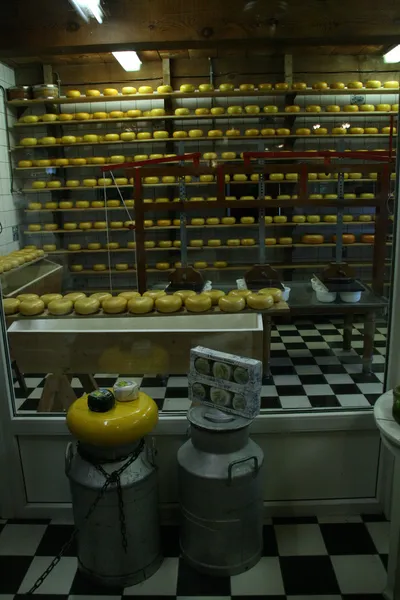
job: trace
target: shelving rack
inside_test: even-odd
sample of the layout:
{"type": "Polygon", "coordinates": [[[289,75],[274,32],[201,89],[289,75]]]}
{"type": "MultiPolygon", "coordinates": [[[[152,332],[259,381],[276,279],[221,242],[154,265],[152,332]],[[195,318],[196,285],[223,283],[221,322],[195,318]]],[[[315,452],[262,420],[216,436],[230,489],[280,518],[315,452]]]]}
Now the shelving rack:
{"type": "MultiPolygon", "coordinates": [[[[134,118],[98,119],[31,123],[17,123],[13,126],[11,136],[30,128],[35,132],[44,129],[47,135],[75,134],[80,135],[95,130],[97,134],[102,133],[105,126],[115,133],[147,124],[146,129],[164,124],[170,134],[169,138],[141,140],[89,143],[39,145],[28,147],[15,143],[11,150],[13,156],[21,157],[21,152],[28,152],[33,160],[42,151],[52,158],[61,158],[83,154],[96,152],[96,147],[110,146],[111,153],[114,149],[132,154],[132,148],[151,148],[153,153],[171,153],[171,147],[178,155],[194,149],[205,151],[236,151],[235,145],[245,150],[265,151],[266,146],[279,142],[281,153],[271,158],[271,169],[264,173],[285,172],[282,162],[288,159],[287,151],[293,149],[294,144],[301,143],[304,148],[311,149],[314,143],[319,148],[326,146],[323,141],[334,142],[340,150],[345,150],[346,143],[351,148],[361,142],[370,146],[376,141],[385,142],[386,149],[392,151],[396,111],[392,110],[384,112],[379,111],[307,112],[304,106],[317,98],[319,104],[328,99],[330,104],[339,103],[348,96],[350,103],[352,95],[364,95],[368,102],[377,103],[372,96],[389,98],[391,106],[398,101],[398,90],[385,88],[375,89],[362,89],[353,90],[292,90],[250,91],[191,93],[174,92],[170,94],[138,94],[127,96],[64,98],[9,102],[7,106],[16,108],[18,118],[28,110],[36,111],[43,109],[47,112],[59,112],[63,104],[68,109],[88,110],[83,105],[94,105],[94,111],[100,103],[110,107],[117,102],[124,104],[130,103],[130,107],[156,102],[158,107],[171,108],[178,104],[183,107],[186,100],[202,104],[236,100],[243,106],[252,103],[261,106],[278,101],[290,106],[299,101],[304,107],[299,112],[287,112],[280,109],[274,113],[261,112],[257,114],[224,115],[184,115],[142,116],[134,118]],[[210,123],[210,128],[215,129],[218,122],[240,126],[241,131],[246,127],[284,127],[292,130],[289,135],[217,137],[173,138],[172,126],[176,120],[182,129],[210,123]],[[313,123],[324,120],[336,123],[345,119],[349,122],[356,119],[355,127],[363,117],[369,125],[373,120],[378,128],[384,125],[390,127],[390,133],[367,134],[325,135],[299,135],[294,132],[296,120],[300,119],[310,127],[313,123]]],[[[68,251],[67,246],[70,241],[84,240],[105,242],[105,235],[117,235],[121,245],[128,239],[133,239],[132,230],[125,228],[111,228],[107,231],[98,229],[65,231],[63,225],[69,212],[73,214],[79,211],[83,218],[87,211],[88,220],[104,220],[105,208],[85,208],[28,210],[25,203],[25,214],[28,219],[36,217],[45,220],[51,213],[59,228],[55,231],[30,232],[25,226],[23,230],[27,240],[47,240],[52,236],[65,246],[49,252],[67,261],[81,255],[86,259],[106,252],[105,248],[91,251],[83,248],[78,251],[68,251]]],[[[193,176],[194,181],[185,183],[188,189],[201,189],[200,194],[218,196],[218,200],[211,202],[185,202],[185,211],[190,215],[195,213],[202,214],[206,211],[215,211],[219,216],[246,209],[252,212],[261,207],[259,200],[229,201],[220,202],[221,192],[216,181],[206,183],[198,181],[199,174],[216,174],[215,165],[221,165],[221,156],[216,160],[201,160],[202,165],[193,176]]],[[[295,231],[301,231],[336,228],[336,223],[294,223],[291,217],[297,209],[312,206],[316,213],[328,209],[337,209],[338,203],[334,201],[313,201],[300,197],[289,201],[264,200],[263,210],[275,209],[278,216],[284,214],[288,216],[288,223],[269,223],[264,226],[278,232],[280,227],[292,237],[295,231]]],[[[88,200],[114,191],[123,195],[135,193],[135,208],[129,207],[130,219],[136,220],[136,228],[139,221],[137,191],[139,187],[137,182],[118,186],[104,186],[87,187],[82,185],[76,187],[66,186],[36,190],[21,186],[21,191],[42,200],[50,193],[56,202],[62,192],[69,201],[77,193],[88,200]]],[[[278,260],[279,250],[284,252],[284,262],[280,259],[275,262],[285,269],[289,278],[293,277],[293,269],[313,270],[332,260],[318,252],[318,261],[302,256],[303,260],[299,260],[292,254],[314,246],[294,242],[290,244],[278,244],[265,247],[268,253],[273,251],[278,260]]],[[[88,164],[82,165],[51,166],[46,168],[33,166],[21,168],[15,167],[14,177],[36,176],[47,169],[47,177],[60,174],[67,178],[67,173],[78,171],[96,173],[96,178],[100,178],[101,165],[88,164]]],[[[373,191],[379,187],[377,180],[368,177],[369,173],[376,172],[375,165],[370,164],[365,169],[365,155],[360,151],[358,159],[364,163],[353,165],[353,171],[362,172],[364,177],[358,179],[348,178],[344,183],[352,192],[356,187],[358,192],[373,191]]],[[[140,253],[139,249],[120,248],[108,251],[110,255],[120,256],[126,252],[131,267],[124,271],[115,271],[110,262],[107,271],[96,271],[86,268],[70,274],[73,278],[84,275],[88,278],[103,276],[109,271],[118,275],[141,272],[133,268],[140,253]]],[[[246,248],[248,258],[260,251],[260,243],[249,247],[231,247],[222,244],[218,247],[188,248],[193,260],[200,260],[207,253],[228,253],[233,256],[241,255],[238,248],[246,248]]],[[[146,214],[150,212],[172,221],[173,215],[182,211],[182,206],[179,202],[159,203],[141,205],[146,214]]],[[[263,183],[267,194],[295,194],[302,184],[298,181],[272,181],[265,179],[263,183]]],[[[259,195],[259,182],[254,181],[240,182],[229,181],[224,188],[227,196],[238,191],[237,195],[259,195]]],[[[178,195],[180,184],[178,179],[173,183],[139,184],[144,196],[148,191],[165,190],[164,195],[173,201],[173,194],[178,195]]],[[[232,237],[238,232],[254,231],[257,226],[251,224],[243,225],[238,223],[233,226],[203,226],[204,231],[218,235],[219,231],[227,230],[232,237]]],[[[364,211],[376,208],[379,201],[375,198],[341,204],[341,208],[351,211],[358,210],[364,211]]],[[[337,179],[321,180],[309,180],[310,193],[315,193],[321,189],[326,193],[331,192],[331,186],[337,186],[337,179]]],[[[180,227],[170,225],[163,227],[150,227],[145,229],[146,233],[157,236],[164,233],[173,241],[180,227]]],[[[340,172],[317,164],[323,160],[310,151],[306,157],[311,166],[309,172],[340,172]]],[[[160,167],[145,168],[147,176],[173,175],[174,169],[183,169],[172,164],[160,167]]],[[[179,252],[179,248],[161,248],[157,247],[143,249],[150,256],[168,256],[175,257],[179,252]]],[[[224,161],[225,173],[231,175],[245,173],[238,159],[224,161]]],[[[377,223],[353,221],[342,225],[347,228],[366,229],[368,233],[377,228],[377,223]]],[[[218,275],[243,270],[247,264],[229,264],[224,269],[215,268],[218,275]]],[[[375,244],[373,261],[350,256],[348,260],[356,265],[368,266],[375,263],[375,244]]],[[[108,214],[122,215],[127,210],[123,207],[107,207],[108,214]]],[[[343,244],[344,250],[351,252],[351,248],[367,248],[368,243],[343,244]]],[[[328,242],[314,249],[330,252],[335,245],[328,242]]],[[[164,272],[149,266],[147,274],[164,272]]],[[[391,243],[385,239],[382,245],[384,253],[391,243]]],[[[195,231],[197,227],[188,225],[187,232],[195,231]]],[[[390,193],[390,183],[388,179],[386,200],[390,193]]],[[[133,169],[130,177],[135,176],[140,169],[133,169]]],[[[211,270],[215,267],[208,266],[205,271],[211,270]]]]}

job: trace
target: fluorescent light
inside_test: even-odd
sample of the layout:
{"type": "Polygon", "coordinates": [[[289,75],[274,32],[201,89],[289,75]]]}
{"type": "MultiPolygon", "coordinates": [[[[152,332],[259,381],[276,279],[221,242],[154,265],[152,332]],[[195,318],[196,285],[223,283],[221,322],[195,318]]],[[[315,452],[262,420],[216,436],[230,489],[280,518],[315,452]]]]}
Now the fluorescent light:
{"type": "Polygon", "coordinates": [[[388,52],[384,54],[383,58],[385,63],[396,63],[400,62],[400,45],[397,45],[389,51],[388,52]]]}
{"type": "Polygon", "coordinates": [[[103,11],[100,5],[100,0],[70,0],[71,3],[83,19],[87,22],[89,22],[90,18],[94,18],[101,24],[103,21],[103,11]]]}
{"type": "Polygon", "coordinates": [[[141,64],[142,64],[136,52],[132,51],[121,51],[119,52],[112,52],[113,55],[123,68],[126,71],[136,71],[140,70],[141,64]]]}

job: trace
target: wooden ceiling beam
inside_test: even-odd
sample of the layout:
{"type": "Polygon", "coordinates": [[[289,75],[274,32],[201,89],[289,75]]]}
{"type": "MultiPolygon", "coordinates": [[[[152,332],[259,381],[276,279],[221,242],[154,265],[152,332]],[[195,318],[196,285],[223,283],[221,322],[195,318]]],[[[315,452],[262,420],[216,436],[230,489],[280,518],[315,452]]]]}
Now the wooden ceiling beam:
{"type": "Polygon", "coordinates": [[[252,4],[243,0],[137,0],[105,0],[105,6],[108,12],[104,24],[100,25],[93,21],[86,23],[79,18],[67,0],[21,0],[5,3],[0,24],[0,58],[36,55],[86,53],[133,49],[140,51],[182,51],[211,48],[266,48],[283,53],[290,46],[389,45],[398,43],[400,32],[400,4],[389,0],[347,0],[345,19],[343,15],[343,3],[336,0],[306,0],[302,2],[256,1],[252,4]]]}

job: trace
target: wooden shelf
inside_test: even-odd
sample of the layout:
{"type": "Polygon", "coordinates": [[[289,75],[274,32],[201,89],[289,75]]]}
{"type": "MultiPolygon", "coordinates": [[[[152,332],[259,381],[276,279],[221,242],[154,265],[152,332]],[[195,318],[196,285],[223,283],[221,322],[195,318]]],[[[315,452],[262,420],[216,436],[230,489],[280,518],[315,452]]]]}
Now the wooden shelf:
{"type": "Polygon", "coordinates": [[[213,91],[202,93],[198,91],[191,93],[184,93],[177,91],[167,94],[160,94],[156,93],[148,94],[141,94],[110,96],[103,96],[91,97],[81,96],[77,98],[68,98],[64,97],[29,100],[13,100],[7,102],[8,106],[21,107],[26,107],[50,104],[54,105],[92,103],[106,103],[164,99],[197,98],[223,98],[230,97],[235,98],[258,97],[267,97],[292,95],[299,96],[332,96],[355,95],[359,94],[368,95],[374,94],[389,95],[399,95],[399,89],[385,88],[371,89],[367,88],[355,89],[333,90],[316,90],[308,88],[304,90],[299,91],[295,90],[271,90],[265,91],[261,90],[247,91],[243,91],[237,90],[229,92],[213,91]]]}
{"type": "MultiPolygon", "coordinates": [[[[18,150],[33,150],[43,148],[77,147],[84,146],[117,146],[152,143],[152,144],[170,142],[196,143],[201,141],[220,142],[243,140],[261,140],[266,141],[285,139],[330,139],[334,138],[344,139],[361,138],[365,139],[376,138],[389,138],[389,134],[377,133],[379,134],[330,134],[318,136],[314,134],[306,135],[300,135],[292,134],[286,135],[256,136],[237,136],[233,137],[227,136],[212,137],[206,136],[191,138],[192,137],[178,138],[173,137],[158,139],[152,138],[143,140],[121,141],[88,142],[83,142],[67,144],[39,144],[30,146],[18,145],[11,148],[11,152],[18,150]]],[[[392,136],[396,138],[397,134],[392,136]]]]}
{"type": "Polygon", "coordinates": [[[260,113],[254,114],[243,113],[238,115],[225,114],[219,115],[197,115],[193,114],[187,115],[142,116],[133,118],[128,117],[114,118],[64,121],[59,120],[46,122],[40,121],[36,123],[27,123],[19,122],[13,125],[14,128],[40,127],[55,126],[74,126],[83,125],[87,126],[99,124],[124,123],[129,123],[145,121],[169,121],[167,120],[192,121],[229,120],[254,119],[277,117],[297,117],[315,119],[317,117],[327,118],[356,117],[368,117],[375,116],[382,117],[393,116],[397,117],[398,113],[394,111],[366,111],[348,112],[344,111],[334,112],[323,111],[319,112],[305,112],[307,111],[293,112],[279,111],[274,113],[264,112],[261,109],[260,113]]]}

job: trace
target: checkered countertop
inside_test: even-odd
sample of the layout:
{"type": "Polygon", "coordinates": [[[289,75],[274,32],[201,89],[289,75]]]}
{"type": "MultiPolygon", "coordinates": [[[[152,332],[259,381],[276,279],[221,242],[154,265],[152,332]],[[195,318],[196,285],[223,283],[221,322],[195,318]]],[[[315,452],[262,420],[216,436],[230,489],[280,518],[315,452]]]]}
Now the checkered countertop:
{"type": "MultiPolygon", "coordinates": [[[[165,558],[161,567],[148,581],[126,589],[104,588],[91,584],[77,570],[76,548],[72,546],[34,596],[48,599],[93,600],[97,597],[112,600],[120,600],[121,596],[152,597],[156,600],[166,598],[228,600],[233,597],[239,600],[251,595],[253,599],[284,600],[379,600],[385,585],[389,531],[389,523],[380,515],[362,515],[364,516],[286,519],[277,517],[265,525],[263,557],[257,565],[241,575],[217,578],[197,573],[179,557],[178,526],[162,526],[162,550],[165,558]]],[[[45,569],[71,534],[73,525],[55,521],[0,521],[0,600],[21,599],[37,578],[45,569]]]]}
{"type": "MultiPolygon", "coordinates": [[[[376,332],[372,375],[362,374],[361,360],[363,344],[363,323],[354,323],[352,349],[349,353],[342,350],[343,338],[343,320],[313,317],[313,319],[300,319],[289,325],[274,325],[272,332],[271,353],[271,377],[263,381],[261,406],[263,412],[284,409],[313,409],[370,408],[382,392],[385,361],[387,325],[384,321],[378,322],[376,332]]],[[[164,378],[137,374],[123,376],[134,378],[145,392],[155,400],[162,412],[175,411],[186,411],[189,407],[187,377],[172,375],[164,378]]],[[[29,394],[24,393],[15,382],[16,407],[19,414],[35,413],[45,380],[46,374],[31,374],[25,378],[29,394]]],[[[118,374],[96,374],[95,379],[100,386],[112,386],[118,378],[118,374]]],[[[78,398],[83,392],[79,379],[72,379],[72,385],[78,398]]]]}

